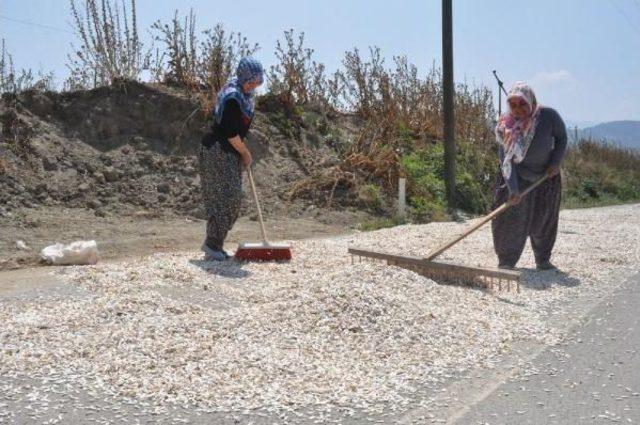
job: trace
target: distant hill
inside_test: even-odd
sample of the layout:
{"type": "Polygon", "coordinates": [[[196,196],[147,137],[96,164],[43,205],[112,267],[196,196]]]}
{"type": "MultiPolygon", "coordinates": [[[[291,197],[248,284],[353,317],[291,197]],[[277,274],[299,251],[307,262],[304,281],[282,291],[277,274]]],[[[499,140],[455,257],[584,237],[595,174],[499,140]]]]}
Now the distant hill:
{"type": "MultiPolygon", "coordinates": [[[[579,130],[579,136],[581,137],[605,140],[618,143],[624,146],[640,149],[640,121],[624,120],[626,121],[615,121],[603,123],[590,127],[579,130]]],[[[573,137],[573,131],[569,130],[573,137]]]]}

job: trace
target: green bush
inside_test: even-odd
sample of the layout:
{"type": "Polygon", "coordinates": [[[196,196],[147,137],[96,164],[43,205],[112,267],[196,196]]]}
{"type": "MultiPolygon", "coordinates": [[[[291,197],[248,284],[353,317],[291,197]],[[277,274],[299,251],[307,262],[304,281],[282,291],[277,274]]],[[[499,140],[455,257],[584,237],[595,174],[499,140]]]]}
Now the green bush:
{"type": "Polygon", "coordinates": [[[627,180],[629,181],[624,182],[618,187],[617,192],[617,197],[621,200],[626,202],[636,200],[640,200],[640,184],[636,183],[635,185],[631,180],[627,180]]]}
{"type": "Polygon", "coordinates": [[[443,152],[441,145],[433,145],[427,150],[422,151],[409,154],[401,158],[401,165],[407,177],[409,194],[416,198],[422,198],[429,201],[434,201],[444,205],[445,197],[443,152]]]}
{"type": "Polygon", "coordinates": [[[445,207],[442,203],[440,203],[428,200],[420,196],[414,196],[409,198],[409,211],[411,216],[415,221],[420,222],[443,221],[447,219],[447,215],[445,207]]]}
{"type": "Polygon", "coordinates": [[[380,188],[373,184],[368,184],[361,187],[358,192],[358,201],[361,207],[380,213],[385,211],[387,203],[386,202],[383,194],[380,188]]]}
{"type": "Polygon", "coordinates": [[[288,138],[297,140],[301,140],[301,130],[294,120],[290,119],[287,114],[281,111],[280,111],[269,114],[269,120],[271,124],[277,128],[282,135],[288,138]]]}
{"type": "Polygon", "coordinates": [[[640,152],[607,143],[588,140],[581,140],[580,142],[570,145],[563,165],[564,173],[564,199],[563,206],[568,207],[580,207],[613,204],[640,200],[640,152]]]}
{"type": "Polygon", "coordinates": [[[491,192],[486,189],[476,177],[473,176],[470,172],[459,166],[456,171],[456,207],[470,213],[483,214],[490,205],[491,196],[491,192]]]}
{"type": "Polygon", "coordinates": [[[360,230],[365,231],[371,231],[398,226],[399,225],[406,224],[406,220],[397,216],[389,218],[380,218],[365,222],[360,225],[360,230]]]}
{"type": "MultiPolygon", "coordinates": [[[[401,165],[408,180],[409,204],[412,209],[414,217],[420,221],[427,221],[446,217],[446,197],[444,179],[444,149],[441,143],[430,145],[427,149],[405,155],[401,160],[401,165]]],[[[481,155],[483,151],[475,148],[470,144],[461,142],[456,163],[456,203],[457,207],[466,211],[479,214],[484,213],[490,206],[494,174],[497,167],[495,158],[491,159],[489,155],[481,155]]]]}

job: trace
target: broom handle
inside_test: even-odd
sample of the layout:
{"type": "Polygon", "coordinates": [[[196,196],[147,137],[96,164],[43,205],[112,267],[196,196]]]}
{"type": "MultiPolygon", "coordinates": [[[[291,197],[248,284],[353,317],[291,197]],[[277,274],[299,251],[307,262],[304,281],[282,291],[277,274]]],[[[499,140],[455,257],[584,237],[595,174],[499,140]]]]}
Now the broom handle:
{"type": "Polygon", "coordinates": [[[257,194],[257,192],[252,174],[251,167],[248,167],[247,169],[250,183],[254,199],[256,206],[262,234],[264,244],[267,244],[268,242],[267,236],[264,223],[261,209],[257,194]]]}
{"type": "MultiPolygon", "coordinates": [[[[507,201],[492,212],[484,217],[477,223],[460,235],[452,239],[437,249],[428,254],[424,259],[430,261],[478,229],[486,223],[502,213],[512,205],[507,201]]],[[[549,176],[545,175],[521,193],[521,197],[525,196],[545,181],[549,176]]]]}

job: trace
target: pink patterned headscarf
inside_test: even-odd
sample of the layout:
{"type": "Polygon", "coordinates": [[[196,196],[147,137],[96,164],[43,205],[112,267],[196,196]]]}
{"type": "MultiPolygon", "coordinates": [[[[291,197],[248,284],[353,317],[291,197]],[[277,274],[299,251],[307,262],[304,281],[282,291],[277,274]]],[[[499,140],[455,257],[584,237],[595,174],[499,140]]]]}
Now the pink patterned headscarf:
{"type": "Polygon", "coordinates": [[[513,163],[520,163],[525,158],[537,128],[539,112],[539,108],[535,94],[532,88],[523,82],[516,82],[510,90],[508,94],[507,100],[517,98],[523,100],[527,103],[529,112],[527,116],[519,119],[514,116],[511,110],[500,118],[495,130],[496,140],[504,149],[504,159],[502,165],[502,172],[505,179],[509,179],[511,175],[513,163]]]}

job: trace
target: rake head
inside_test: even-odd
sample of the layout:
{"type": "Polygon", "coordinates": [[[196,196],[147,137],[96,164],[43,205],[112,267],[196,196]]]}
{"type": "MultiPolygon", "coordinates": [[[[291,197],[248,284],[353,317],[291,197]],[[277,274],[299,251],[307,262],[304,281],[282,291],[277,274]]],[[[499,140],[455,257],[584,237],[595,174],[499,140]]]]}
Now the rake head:
{"type": "Polygon", "coordinates": [[[352,263],[358,256],[361,262],[364,257],[374,261],[382,261],[390,265],[399,267],[413,271],[440,283],[460,284],[478,286],[495,291],[513,291],[520,292],[520,282],[521,272],[512,270],[506,270],[494,268],[482,268],[431,261],[416,257],[403,256],[351,248],[349,252],[352,256],[352,263]]]}

